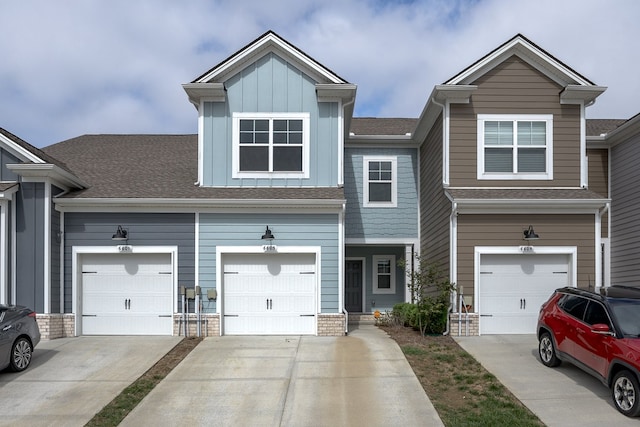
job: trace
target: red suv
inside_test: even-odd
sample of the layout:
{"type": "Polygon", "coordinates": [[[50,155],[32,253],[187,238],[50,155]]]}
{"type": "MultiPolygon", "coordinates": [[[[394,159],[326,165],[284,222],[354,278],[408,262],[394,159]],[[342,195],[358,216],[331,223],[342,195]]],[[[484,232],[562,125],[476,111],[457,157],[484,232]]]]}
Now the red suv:
{"type": "Polygon", "coordinates": [[[602,295],[574,288],[565,288],[557,289],[547,302],[542,305],[539,315],[537,329],[539,355],[543,364],[549,367],[556,367],[563,361],[569,362],[600,379],[604,384],[610,388],[614,404],[619,411],[628,416],[640,416],[640,288],[613,286],[602,289],[602,295]]]}

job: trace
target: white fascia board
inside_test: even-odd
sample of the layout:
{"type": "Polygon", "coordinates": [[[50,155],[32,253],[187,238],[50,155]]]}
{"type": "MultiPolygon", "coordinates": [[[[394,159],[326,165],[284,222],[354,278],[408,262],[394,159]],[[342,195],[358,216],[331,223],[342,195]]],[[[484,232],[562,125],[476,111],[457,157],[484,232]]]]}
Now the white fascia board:
{"type": "Polygon", "coordinates": [[[29,151],[16,143],[16,142],[7,137],[3,134],[0,133],[0,145],[12,154],[24,161],[27,161],[39,164],[46,163],[44,160],[29,151]]]}
{"type": "Polygon", "coordinates": [[[601,135],[599,136],[588,136],[586,137],[586,141],[587,149],[605,149],[609,148],[609,144],[606,140],[606,139],[605,135],[601,135]]]}
{"type": "Polygon", "coordinates": [[[190,102],[198,108],[200,105],[201,100],[206,100],[210,102],[226,102],[226,89],[223,83],[188,83],[181,85],[187,94],[190,102]]]}
{"type": "Polygon", "coordinates": [[[263,56],[264,53],[275,52],[281,52],[314,74],[320,76],[333,83],[348,83],[343,80],[306,55],[272,33],[270,33],[233,57],[224,62],[217,67],[197,80],[198,83],[204,83],[216,79],[220,79],[224,80],[224,76],[230,73],[234,73],[239,68],[257,58],[258,55],[263,56]]]}
{"type": "Polygon", "coordinates": [[[381,146],[391,149],[396,148],[415,148],[419,143],[413,139],[411,133],[406,135],[374,135],[370,136],[366,135],[350,135],[346,143],[346,148],[354,147],[363,148],[371,147],[372,148],[378,148],[381,146]]]}
{"type": "Polygon", "coordinates": [[[562,86],[573,83],[586,86],[593,86],[593,84],[575,72],[558,61],[520,37],[516,37],[511,41],[476,63],[444,84],[455,84],[468,83],[474,81],[499,64],[513,55],[516,55],[562,86]]]}
{"type": "Polygon", "coordinates": [[[11,164],[7,165],[7,168],[12,171],[21,176],[25,182],[39,182],[48,179],[56,186],[76,188],[85,188],[88,186],[81,179],[59,167],[53,164],[48,163],[38,164],[24,163],[26,164],[11,164]]]}
{"type": "Polygon", "coordinates": [[[576,214],[592,214],[596,212],[608,203],[610,203],[610,199],[560,199],[556,200],[542,199],[515,200],[511,199],[496,200],[476,199],[467,199],[463,200],[457,199],[456,201],[458,213],[465,214],[548,214],[554,213],[565,214],[573,213],[576,214]]]}
{"type": "Polygon", "coordinates": [[[315,85],[319,103],[320,102],[330,102],[339,99],[346,103],[354,99],[355,99],[357,88],[356,84],[340,83],[341,84],[332,83],[328,84],[324,83],[319,83],[315,85]]]}
{"type": "Polygon", "coordinates": [[[254,200],[234,199],[137,199],[133,198],[121,199],[91,199],[53,198],[56,209],[62,212],[80,212],[95,211],[126,212],[189,212],[209,210],[219,210],[227,212],[235,209],[239,212],[245,212],[249,209],[290,211],[295,208],[306,212],[320,210],[341,211],[345,200],[314,199],[258,199],[254,200]]]}
{"type": "Polygon", "coordinates": [[[435,100],[442,103],[448,101],[451,103],[469,103],[472,93],[479,87],[476,85],[452,85],[447,84],[443,85],[436,85],[432,94],[435,100]]]}
{"type": "Polygon", "coordinates": [[[592,104],[598,96],[606,91],[607,87],[601,86],[584,86],[569,84],[560,92],[560,104],[576,104],[588,106],[592,104]]]}
{"type": "Polygon", "coordinates": [[[0,193],[0,200],[12,200],[13,196],[19,189],[19,185],[17,182],[16,184],[5,190],[1,192],[0,193]]]}
{"type": "Polygon", "coordinates": [[[362,245],[385,246],[398,246],[415,245],[417,248],[419,245],[419,240],[417,237],[413,238],[407,238],[345,238],[345,245],[362,245]]]}

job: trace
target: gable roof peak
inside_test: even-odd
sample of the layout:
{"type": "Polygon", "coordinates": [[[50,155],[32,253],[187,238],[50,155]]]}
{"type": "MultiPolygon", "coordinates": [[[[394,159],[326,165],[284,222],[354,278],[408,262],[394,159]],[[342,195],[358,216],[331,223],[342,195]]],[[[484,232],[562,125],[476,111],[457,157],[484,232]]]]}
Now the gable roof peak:
{"type": "Polygon", "coordinates": [[[227,79],[241,70],[249,64],[270,53],[275,53],[287,60],[320,83],[348,84],[348,82],[326,67],[280,36],[274,30],[269,30],[263,34],[191,82],[192,83],[222,83],[227,79]]]}
{"type": "Polygon", "coordinates": [[[470,84],[486,73],[514,55],[518,57],[563,87],[570,85],[585,86],[596,86],[594,83],[543,49],[521,33],[517,34],[495,49],[444,83],[447,85],[470,84]]]}

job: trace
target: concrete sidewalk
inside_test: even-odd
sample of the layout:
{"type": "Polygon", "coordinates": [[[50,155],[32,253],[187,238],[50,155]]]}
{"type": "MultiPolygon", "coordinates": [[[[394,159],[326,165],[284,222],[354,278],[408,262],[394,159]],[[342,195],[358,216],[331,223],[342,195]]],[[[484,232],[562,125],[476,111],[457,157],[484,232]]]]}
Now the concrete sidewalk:
{"type": "Polygon", "coordinates": [[[555,368],[547,368],[538,359],[536,335],[491,335],[468,337],[454,337],[460,346],[478,361],[504,385],[547,426],[569,427],[612,426],[639,426],[639,420],[626,417],[617,411],[613,405],[608,388],[592,376],[567,363],[555,368]]]}
{"type": "Polygon", "coordinates": [[[146,397],[123,422],[122,426],[158,425],[187,426],[378,426],[399,425],[443,426],[442,422],[397,344],[382,331],[372,325],[361,325],[345,337],[279,337],[208,337],[146,397]]]}

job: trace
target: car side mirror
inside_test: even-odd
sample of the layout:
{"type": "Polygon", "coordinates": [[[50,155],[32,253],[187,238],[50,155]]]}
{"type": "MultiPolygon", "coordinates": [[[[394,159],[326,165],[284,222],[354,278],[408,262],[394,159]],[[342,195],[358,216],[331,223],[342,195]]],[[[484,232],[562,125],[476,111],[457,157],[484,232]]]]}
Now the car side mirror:
{"type": "Polygon", "coordinates": [[[608,325],[599,323],[600,324],[595,324],[591,326],[591,331],[596,334],[613,336],[614,334],[610,329],[608,325]]]}

